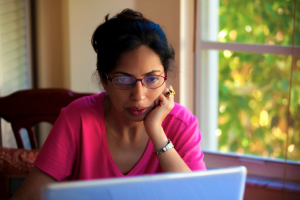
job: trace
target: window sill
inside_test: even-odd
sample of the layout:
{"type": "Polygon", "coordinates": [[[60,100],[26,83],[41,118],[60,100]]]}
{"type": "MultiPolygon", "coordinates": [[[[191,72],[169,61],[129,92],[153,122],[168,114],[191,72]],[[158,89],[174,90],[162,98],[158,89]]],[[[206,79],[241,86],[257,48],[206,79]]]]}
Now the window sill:
{"type": "MultiPolygon", "coordinates": [[[[268,178],[259,176],[252,175],[248,175],[246,181],[246,186],[261,188],[266,189],[282,191],[284,183],[283,184],[283,180],[277,179],[268,178]]],[[[300,195],[300,183],[296,182],[291,182],[289,181],[285,183],[285,191],[288,192],[299,193],[300,195]]]]}
{"type": "Polygon", "coordinates": [[[286,181],[290,183],[300,183],[300,162],[290,161],[285,162],[284,160],[266,158],[255,156],[245,155],[241,155],[230,153],[215,152],[203,149],[204,156],[204,160],[207,168],[223,168],[237,166],[245,166],[247,169],[247,174],[249,177],[252,176],[263,177],[268,179],[277,180],[282,180],[285,178],[286,181]],[[285,177],[283,176],[286,171],[285,177]]]}

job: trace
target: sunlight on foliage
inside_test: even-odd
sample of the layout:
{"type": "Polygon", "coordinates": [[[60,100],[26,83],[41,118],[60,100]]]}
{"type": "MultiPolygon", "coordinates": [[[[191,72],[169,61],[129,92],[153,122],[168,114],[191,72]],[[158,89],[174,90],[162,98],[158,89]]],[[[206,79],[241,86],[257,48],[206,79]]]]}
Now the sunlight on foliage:
{"type": "Polygon", "coordinates": [[[245,27],[245,29],[247,32],[251,32],[252,31],[252,27],[248,25],[245,27]]]}
{"type": "Polygon", "coordinates": [[[218,37],[219,41],[222,42],[226,42],[225,36],[226,37],[228,33],[226,30],[223,30],[219,32],[218,37]]]}
{"type": "MultiPolygon", "coordinates": [[[[225,152],[233,152],[241,154],[247,154],[256,155],[273,158],[284,158],[287,150],[289,160],[300,161],[300,56],[292,60],[292,56],[235,52],[227,50],[219,51],[219,118],[218,120],[219,126],[215,133],[218,138],[219,150],[225,152]],[[292,76],[292,86],[290,89],[290,78],[292,76]],[[288,122],[288,108],[290,112],[290,119],[288,122]],[[292,64],[294,67],[291,75],[291,68],[292,64]],[[289,101],[289,91],[291,91],[291,97],[289,101]],[[286,146],[287,137],[289,144],[286,146]]],[[[292,1],[272,0],[268,0],[260,1],[220,0],[219,15],[219,31],[218,38],[219,42],[233,42],[291,46],[293,39],[293,25],[294,5],[292,1]]],[[[296,46],[300,46],[300,15],[296,15],[296,32],[294,40],[296,46]]],[[[297,4],[297,13],[300,12],[300,5],[297,4]]]]}
{"type": "Polygon", "coordinates": [[[223,52],[225,58],[230,58],[232,56],[232,52],[228,50],[224,50],[224,54],[223,52]]]}
{"type": "Polygon", "coordinates": [[[222,133],[223,132],[219,129],[218,129],[215,131],[215,135],[219,137],[222,133]]]}

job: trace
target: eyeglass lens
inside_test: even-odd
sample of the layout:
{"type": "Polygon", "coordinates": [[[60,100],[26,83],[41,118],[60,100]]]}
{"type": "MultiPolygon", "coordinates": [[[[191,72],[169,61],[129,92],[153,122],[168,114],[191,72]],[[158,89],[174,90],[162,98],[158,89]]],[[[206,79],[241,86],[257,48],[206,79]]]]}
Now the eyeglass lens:
{"type": "MultiPolygon", "coordinates": [[[[122,76],[111,79],[114,86],[120,89],[128,89],[134,86],[136,82],[136,79],[132,77],[126,76],[122,76]]],[[[165,81],[164,77],[158,76],[147,76],[142,79],[142,81],[143,85],[148,88],[150,89],[154,89],[160,87],[165,81]]]]}

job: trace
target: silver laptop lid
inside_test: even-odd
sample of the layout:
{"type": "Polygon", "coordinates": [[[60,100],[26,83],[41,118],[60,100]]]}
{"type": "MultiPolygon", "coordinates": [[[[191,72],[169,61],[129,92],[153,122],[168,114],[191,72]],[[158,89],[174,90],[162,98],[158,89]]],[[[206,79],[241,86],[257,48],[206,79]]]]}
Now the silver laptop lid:
{"type": "Polygon", "coordinates": [[[242,166],[238,167],[219,169],[214,169],[203,171],[167,173],[152,175],[148,175],[125,178],[117,178],[86,181],[76,181],[70,182],[52,183],[41,189],[41,200],[64,200],[68,199],[77,200],[94,200],[98,199],[105,200],[158,200],[163,199],[180,200],[184,199],[195,200],[215,200],[219,199],[238,200],[243,200],[246,178],[246,168],[242,166]]]}

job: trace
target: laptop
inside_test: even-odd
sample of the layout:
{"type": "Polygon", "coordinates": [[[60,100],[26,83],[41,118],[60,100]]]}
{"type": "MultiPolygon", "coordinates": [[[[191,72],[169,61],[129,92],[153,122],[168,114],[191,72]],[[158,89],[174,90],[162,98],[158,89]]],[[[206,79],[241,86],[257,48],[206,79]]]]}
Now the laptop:
{"type": "Polygon", "coordinates": [[[234,167],[218,169],[210,169],[206,171],[203,171],[167,173],[121,178],[116,178],[96,180],[86,181],[78,181],[54,183],[48,184],[41,189],[41,200],[66,200],[70,199],[75,200],[142,200],[164,200],[168,199],[175,200],[217,200],[221,199],[236,200],[242,200],[244,194],[246,178],[246,168],[242,166],[234,167]]]}

